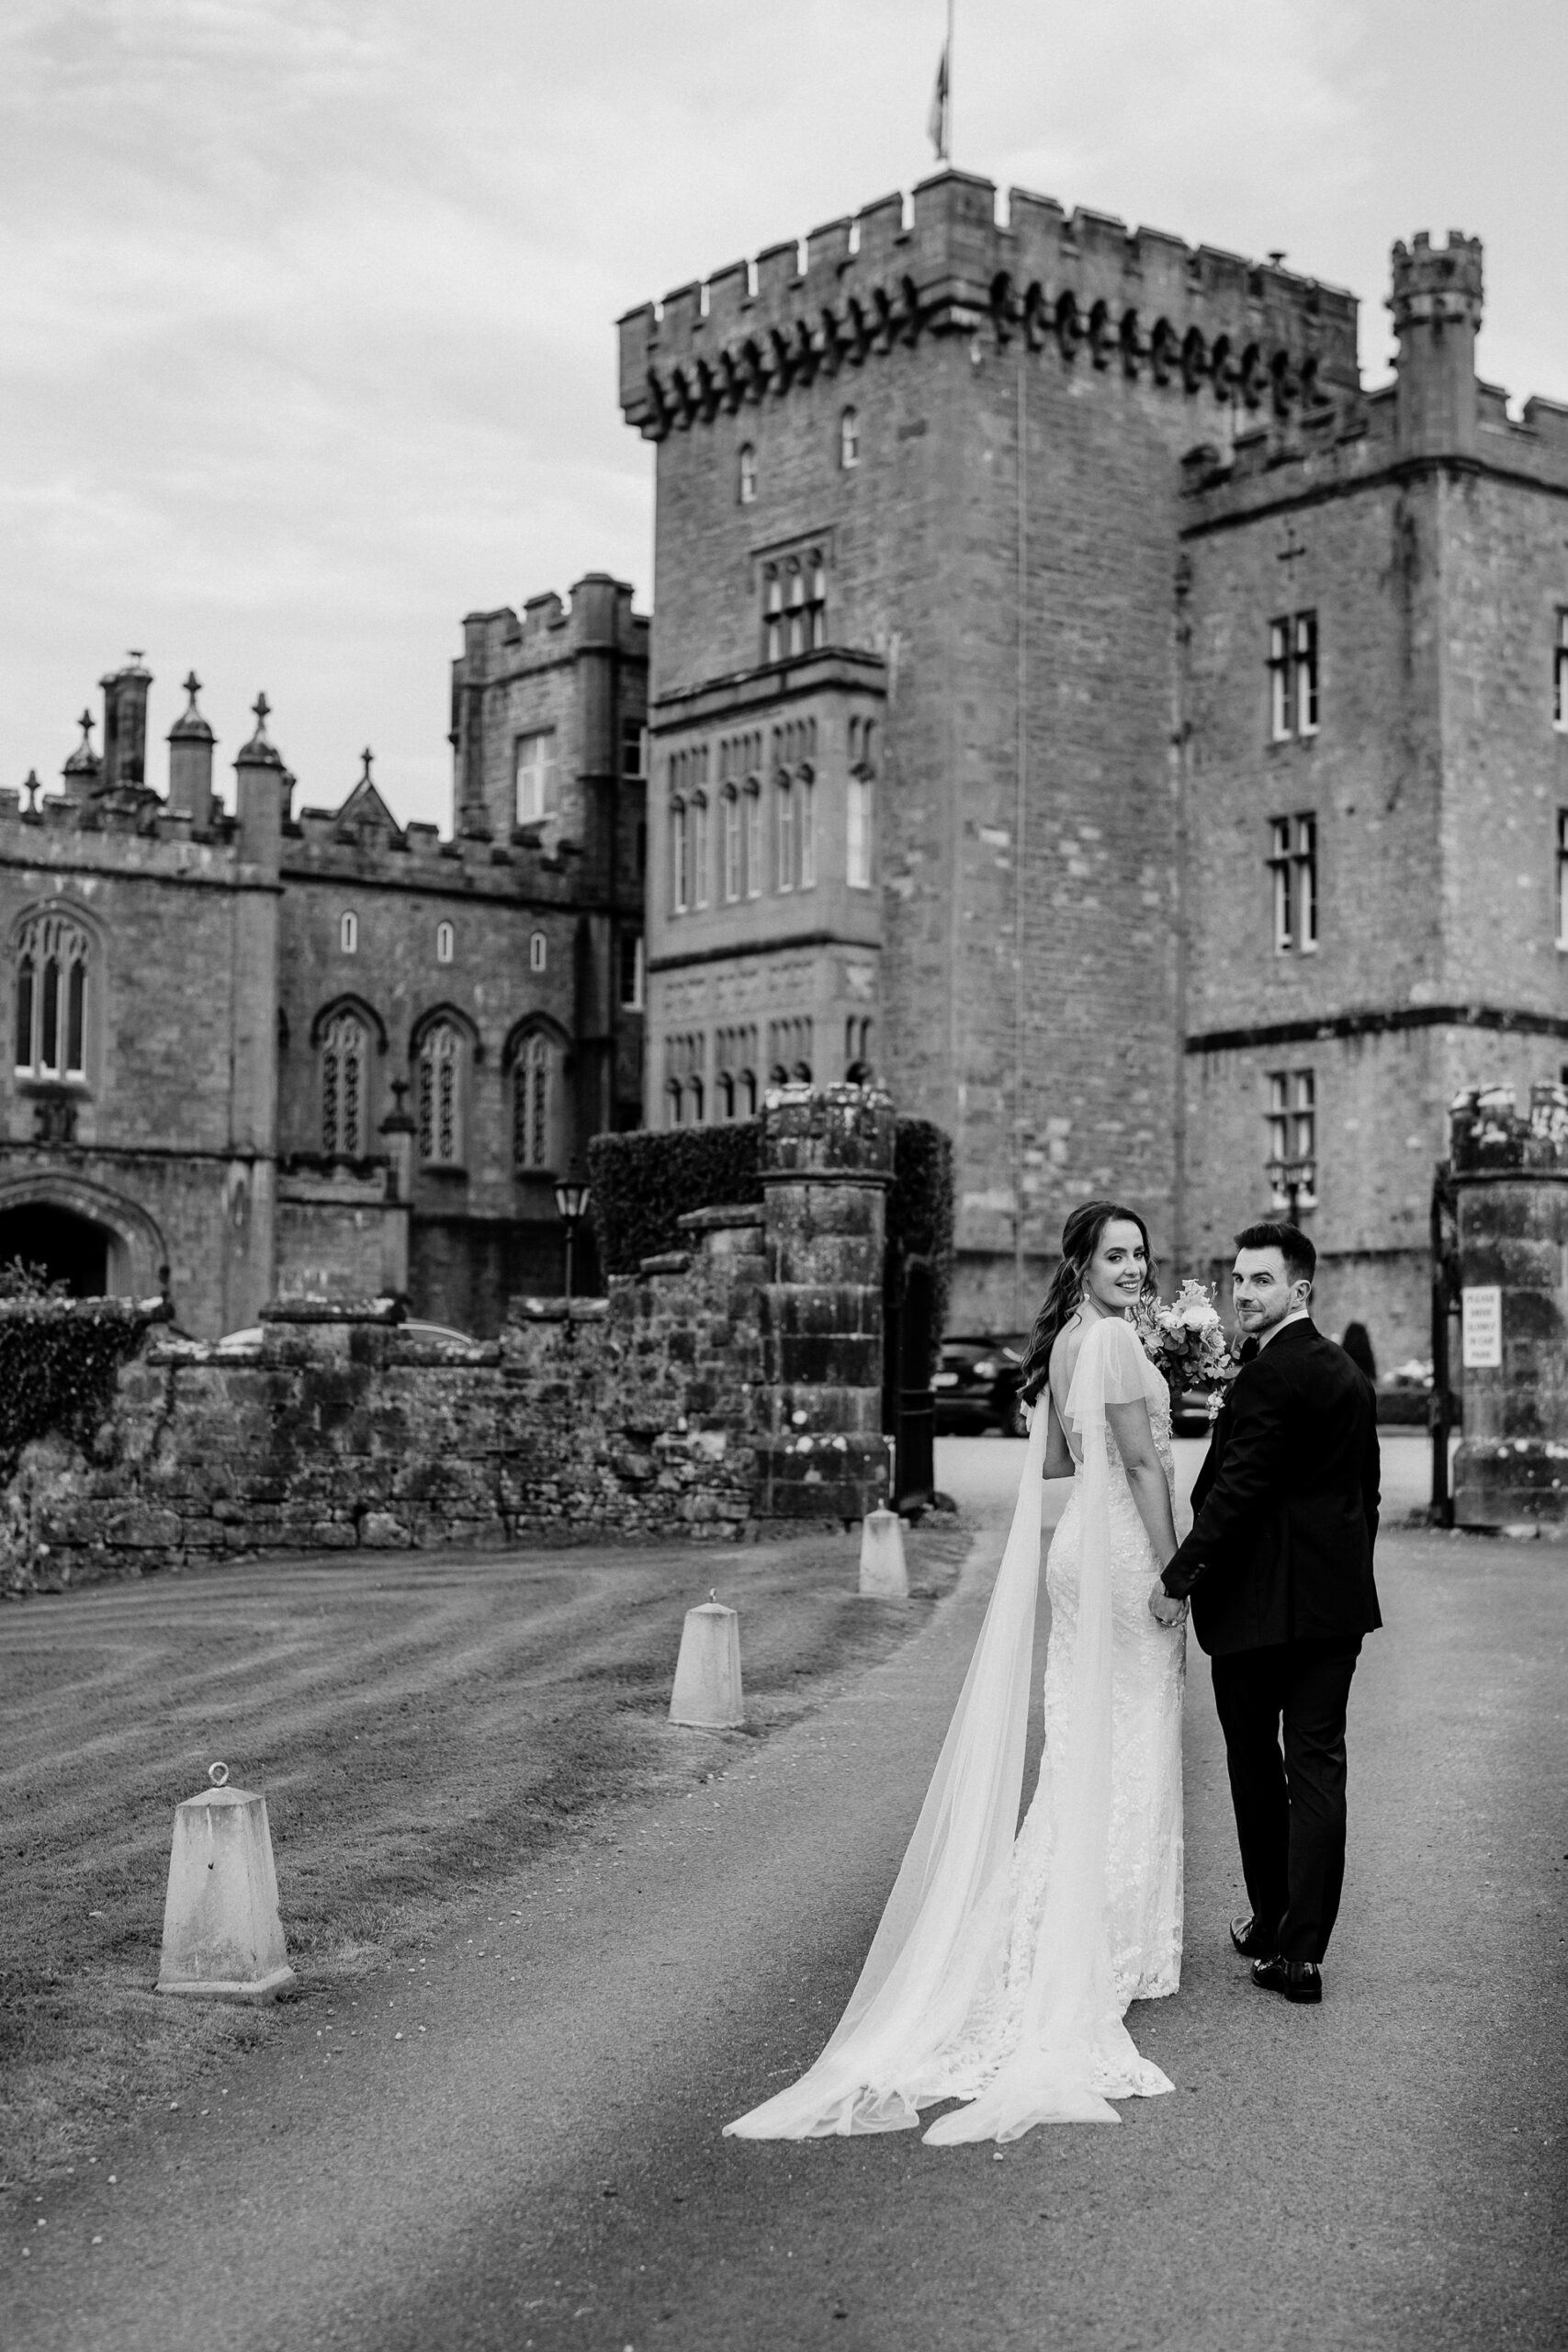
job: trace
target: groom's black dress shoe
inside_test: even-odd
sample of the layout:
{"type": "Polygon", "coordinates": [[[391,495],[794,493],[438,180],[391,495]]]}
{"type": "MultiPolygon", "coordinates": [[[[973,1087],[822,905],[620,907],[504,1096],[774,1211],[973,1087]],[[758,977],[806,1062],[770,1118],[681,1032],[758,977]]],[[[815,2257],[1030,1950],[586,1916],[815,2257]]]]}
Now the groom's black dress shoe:
{"type": "Polygon", "coordinates": [[[1254,1960],[1251,1971],[1253,1983],[1258,1988],[1277,1991],[1293,2003],[1320,2004],[1322,1997],[1322,1979],[1319,1965],[1309,1962],[1289,1961],[1277,1954],[1268,1958],[1254,1960]]]}
{"type": "Polygon", "coordinates": [[[1271,1958],[1276,1951],[1275,1939],[1262,1928],[1254,1915],[1243,1915],[1231,1922],[1230,1935],[1235,1952],[1248,1959],[1271,1958]]]}

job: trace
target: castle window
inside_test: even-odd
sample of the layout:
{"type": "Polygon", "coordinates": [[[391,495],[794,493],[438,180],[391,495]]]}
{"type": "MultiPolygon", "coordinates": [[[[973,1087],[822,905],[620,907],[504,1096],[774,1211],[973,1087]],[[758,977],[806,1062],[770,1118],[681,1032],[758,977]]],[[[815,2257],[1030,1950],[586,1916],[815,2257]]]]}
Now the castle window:
{"type": "Polygon", "coordinates": [[[715,1037],[716,1070],[715,1101],[721,1122],[754,1114],[757,1091],[755,1074],[758,1037],[754,1023],[718,1029],[715,1037]]]}
{"type": "Polygon", "coordinates": [[[643,935],[638,932],[624,931],[619,934],[618,1001],[623,1010],[642,1011],[645,1000],[645,950],[643,935]]]}
{"type": "Polygon", "coordinates": [[[1270,734],[1275,741],[1314,735],[1317,731],[1319,705],[1317,616],[1314,610],[1275,619],[1269,629],[1270,734]]]}
{"type": "Polygon", "coordinates": [[[340,949],[345,956],[357,953],[358,940],[358,922],[356,914],[352,911],[344,911],[340,918],[340,949]]]}
{"type": "Polygon", "coordinates": [[[1317,830],[1315,817],[1308,814],[1271,821],[1271,850],[1269,862],[1272,881],[1275,947],[1277,953],[1314,953],[1318,944],[1317,830]]]}
{"type": "Polygon", "coordinates": [[[458,1167],[463,1163],[462,1104],[462,1040],[452,1023],[439,1021],[425,1034],[418,1051],[416,1118],[420,1158],[426,1166],[458,1167]]]}
{"type": "Polygon", "coordinates": [[[547,938],[544,933],[536,931],[530,934],[529,948],[529,970],[534,973],[543,973],[547,967],[547,938]]]}
{"type": "Polygon", "coordinates": [[[778,777],[775,789],[776,825],[776,888],[781,892],[792,891],[795,883],[795,801],[792,779],[785,773],[778,777]]]}
{"type": "Polygon", "coordinates": [[[1272,1206],[1282,1209],[1291,1206],[1291,1190],[1294,1189],[1296,1207],[1315,1206],[1315,1075],[1311,1069],[1269,1074],[1269,1107],[1266,1118],[1267,1170],[1273,1188],[1272,1206]]]}
{"type": "Polygon", "coordinates": [[[1568,607],[1557,610],[1553,665],[1553,725],[1557,729],[1568,731],[1568,607]]]}
{"type": "Polygon", "coordinates": [[[814,888],[817,878],[816,859],[815,795],[814,779],[808,770],[798,779],[797,841],[798,876],[800,888],[804,889],[814,888]]]}
{"type": "Polygon", "coordinates": [[[763,660],[770,662],[800,656],[820,648],[826,641],[826,560],[820,548],[769,562],[763,571],[763,660]]]}
{"type": "Polygon", "coordinates": [[[741,445],[739,454],[739,498],[741,504],[754,503],[757,493],[757,461],[755,448],[750,443],[741,445]]]}
{"type": "Polygon", "coordinates": [[[848,407],[842,413],[840,423],[840,458],[841,467],[846,469],[858,467],[860,460],[860,435],[858,413],[854,407],[848,407]]]}
{"type": "Polygon", "coordinates": [[[454,927],[448,921],[437,923],[435,938],[435,956],[438,964],[449,965],[454,961],[455,943],[454,927]]]}
{"type": "Polygon", "coordinates": [[[724,791],[721,803],[721,861],[723,899],[728,902],[735,902],[741,897],[743,863],[741,812],[739,796],[734,785],[728,785],[724,791]]]}
{"type": "Polygon", "coordinates": [[[331,1020],[322,1037],[321,1054],[321,1148],[325,1154],[360,1159],[368,1152],[367,1077],[369,1067],[369,1046],[364,1024],[352,1012],[341,1012],[331,1020]]]}
{"type": "Polygon", "coordinates": [[[870,1051],[873,1023],[870,1016],[851,1015],[846,1021],[845,1038],[845,1082],[865,1085],[871,1084],[873,1077],[870,1051]]]}
{"type": "Polygon", "coordinates": [[[665,1046],[667,1124],[671,1126],[702,1124],[705,1100],[705,1036],[701,1033],[668,1036],[665,1046]]]}
{"type": "Polygon", "coordinates": [[[686,805],[678,798],[671,808],[671,910],[675,914],[686,911],[689,904],[688,887],[688,825],[686,805]]]}
{"type": "Polygon", "coordinates": [[[36,917],[25,929],[18,945],[16,970],[16,1068],[19,1075],[46,1080],[85,1080],[91,946],[86,932],[67,915],[52,912],[36,917]]]}
{"type": "Polygon", "coordinates": [[[517,1057],[513,1074],[513,1150],[514,1170],[522,1173],[547,1173],[555,1168],[559,1158],[558,1127],[561,1063],[560,1050],[546,1035],[536,1033],[528,1036],[517,1057]]]}
{"type": "Polygon", "coordinates": [[[1568,952],[1568,809],[1559,809],[1557,820],[1556,882],[1557,916],[1557,946],[1568,952]]]}
{"type": "Polygon", "coordinates": [[[849,777],[847,799],[847,881],[852,888],[868,889],[872,887],[873,806],[873,783],[869,775],[854,773],[849,777]]]}
{"type": "Polygon", "coordinates": [[[745,859],[745,893],[750,899],[761,896],[764,887],[763,871],[764,861],[763,843],[762,807],[760,784],[754,778],[747,784],[744,798],[745,859]]]}
{"type": "Polygon", "coordinates": [[[539,821],[556,807],[557,760],[555,730],[551,729],[525,733],[516,740],[514,758],[516,822],[523,824],[539,821]]]}
{"type": "Polygon", "coordinates": [[[645,752],[645,729],[641,719],[635,717],[623,718],[621,731],[621,775],[627,780],[643,780],[646,775],[645,752]]]}
{"type": "Polygon", "coordinates": [[[709,809],[705,795],[699,793],[694,801],[691,813],[691,839],[693,875],[693,904],[700,910],[709,904],[710,851],[708,817],[709,809]]]}

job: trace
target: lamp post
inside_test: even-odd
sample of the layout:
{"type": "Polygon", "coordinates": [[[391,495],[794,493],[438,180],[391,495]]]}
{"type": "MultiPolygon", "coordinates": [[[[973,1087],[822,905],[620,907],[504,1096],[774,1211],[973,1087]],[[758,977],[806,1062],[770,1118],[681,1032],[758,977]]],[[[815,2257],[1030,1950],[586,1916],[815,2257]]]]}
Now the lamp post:
{"type": "Polygon", "coordinates": [[[1309,1158],[1292,1160],[1271,1159],[1267,1163],[1265,1171],[1277,1196],[1281,1193],[1285,1196],[1289,1223],[1298,1225],[1302,1195],[1313,1196],[1315,1190],[1315,1162],[1309,1158]]]}
{"type": "Polygon", "coordinates": [[[573,1295],[573,1254],[576,1229],[585,1212],[590,1196],[590,1186],[575,1163],[570,1171],[555,1184],[554,1191],[555,1201],[565,1228],[565,1295],[569,1302],[573,1295]]]}

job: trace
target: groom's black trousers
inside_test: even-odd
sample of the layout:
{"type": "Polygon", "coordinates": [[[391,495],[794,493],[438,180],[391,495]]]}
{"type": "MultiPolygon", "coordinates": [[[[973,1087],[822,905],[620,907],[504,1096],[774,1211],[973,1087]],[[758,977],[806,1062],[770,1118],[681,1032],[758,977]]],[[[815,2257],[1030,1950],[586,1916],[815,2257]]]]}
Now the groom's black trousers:
{"type": "Polygon", "coordinates": [[[1224,1733],[1246,1883],[1255,1919],[1267,1930],[1278,1929],[1278,1948],[1287,1960],[1322,1962],[1335,1924],[1344,1877],[1347,1824],[1346,1721],[1348,1693],[1360,1645],[1359,1638],[1346,1642],[1307,1641],[1215,1656],[1212,1660],[1214,1697],[1224,1733]]]}

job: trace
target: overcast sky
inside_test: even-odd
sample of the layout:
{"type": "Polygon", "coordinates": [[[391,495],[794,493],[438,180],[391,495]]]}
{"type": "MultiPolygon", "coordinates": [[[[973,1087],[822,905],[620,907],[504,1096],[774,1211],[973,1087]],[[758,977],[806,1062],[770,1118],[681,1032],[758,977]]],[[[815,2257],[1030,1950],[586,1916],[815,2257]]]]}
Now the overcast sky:
{"type": "MultiPolygon", "coordinates": [[[[363,744],[397,813],[448,821],[447,672],[464,610],[513,602],[602,568],[649,588],[652,452],[618,420],[615,318],[627,307],[922,177],[932,166],[923,130],[942,30],[939,0],[3,0],[0,45],[0,784],[57,775],[100,674],[139,647],[154,673],[150,778],[161,787],[179,678],[195,664],[226,775],[260,686],[305,803],[335,806],[354,783],[363,744]]],[[[1387,250],[1394,237],[1458,225],[1487,242],[1482,370],[1513,393],[1568,400],[1568,244],[1562,124],[1568,77],[1568,0],[956,0],[955,161],[996,179],[1252,255],[1283,247],[1291,266],[1360,295],[1364,379],[1388,372],[1387,250]]]]}

